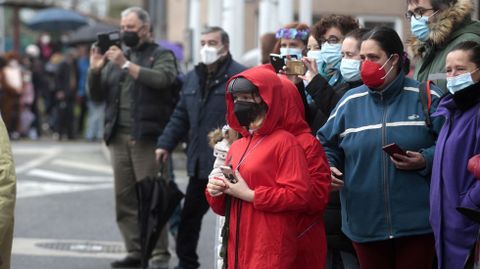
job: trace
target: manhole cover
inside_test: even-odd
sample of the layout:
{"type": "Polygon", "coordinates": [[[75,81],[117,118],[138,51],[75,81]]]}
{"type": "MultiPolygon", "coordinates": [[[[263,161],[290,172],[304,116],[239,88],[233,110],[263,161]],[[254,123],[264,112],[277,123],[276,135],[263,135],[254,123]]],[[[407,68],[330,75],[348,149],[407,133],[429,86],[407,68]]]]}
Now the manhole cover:
{"type": "Polygon", "coordinates": [[[46,243],[36,243],[35,245],[38,247],[57,250],[84,253],[120,253],[125,251],[122,245],[116,244],[93,243],[89,242],[50,242],[46,243]]]}

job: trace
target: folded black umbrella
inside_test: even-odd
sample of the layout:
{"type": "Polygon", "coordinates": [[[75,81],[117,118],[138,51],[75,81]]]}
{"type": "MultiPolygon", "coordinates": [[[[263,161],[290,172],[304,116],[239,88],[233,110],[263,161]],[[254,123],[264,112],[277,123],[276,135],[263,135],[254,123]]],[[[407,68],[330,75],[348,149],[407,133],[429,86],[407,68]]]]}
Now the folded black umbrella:
{"type": "Polygon", "coordinates": [[[152,252],[159,238],[161,232],[165,225],[184,196],[175,183],[165,176],[166,165],[163,166],[156,177],[147,177],[136,183],[136,187],[138,202],[138,224],[139,224],[142,253],[141,259],[143,268],[147,268],[152,252]]]}

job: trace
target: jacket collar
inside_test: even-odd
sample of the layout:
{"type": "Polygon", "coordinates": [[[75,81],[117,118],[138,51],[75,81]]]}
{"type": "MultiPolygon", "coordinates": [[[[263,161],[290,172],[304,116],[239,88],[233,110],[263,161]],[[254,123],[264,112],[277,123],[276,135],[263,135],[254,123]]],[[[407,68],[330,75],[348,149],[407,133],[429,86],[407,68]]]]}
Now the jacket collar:
{"type": "Polygon", "coordinates": [[[471,107],[473,106],[480,101],[480,82],[479,82],[455,93],[453,96],[453,100],[454,100],[456,106],[461,110],[467,110],[471,107]]]}
{"type": "Polygon", "coordinates": [[[205,76],[209,75],[213,78],[215,78],[227,72],[228,67],[229,67],[232,60],[232,56],[229,52],[226,56],[218,60],[218,62],[214,63],[216,66],[215,70],[212,74],[208,74],[208,70],[207,66],[203,63],[200,63],[195,66],[195,69],[198,75],[202,77],[207,77],[205,76]]]}
{"type": "Polygon", "coordinates": [[[431,47],[441,47],[446,44],[455,36],[454,32],[462,27],[462,25],[471,22],[471,15],[473,11],[473,6],[470,0],[458,0],[455,4],[436,15],[435,14],[436,20],[429,24],[430,31],[428,40],[424,42],[419,40],[414,37],[411,37],[408,42],[409,46],[410,46],[415,57],[421,57],[426,50],[431,47]]]}
{"type": "Polygon", "coordinates": [[[458,92],[453,95],[449,94],[442,98],[439,105],[437,111],[431,116],[447,116],[453,111],[458,110],[465,111],[476,105],[476,104],[480,102],[480,82],[479,82],[464,89],[458,92]]]}
{"type": "Polygon", "coordinates": [[[400,71],[396,78],[385,88],[380,92],[368,88],[369,93],[376,98],[382,98],[387,100],[394,96],[398,95],[403,89],[404,82],[405,78],[405,75],[403,71],[400,71]]]}

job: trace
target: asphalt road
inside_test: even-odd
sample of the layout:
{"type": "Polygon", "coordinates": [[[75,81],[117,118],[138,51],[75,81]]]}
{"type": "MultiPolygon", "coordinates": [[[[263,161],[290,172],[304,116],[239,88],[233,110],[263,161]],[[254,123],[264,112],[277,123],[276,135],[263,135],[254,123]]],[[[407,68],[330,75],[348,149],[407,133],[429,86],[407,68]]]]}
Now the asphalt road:
{"type": "MultiPolygon", "coordinates": [[[[21,141],[12,144],[17,174],[17,200],[15,222],[15,233],[12,262],[12,269],[105,269],[110,268],[110,262],[125,255],[122,241],[115,222],[112,174],[106,154],[100,143],[37,141],[33,142],[21,141]]],[[[213,260],[215,216],[211,211],[204,218],[198,251],[200,258],[201,268],[213,268],[213,260]]],[[[184,191],[188,182],[184,166],[185,158],[181,152],[174,157],[176,181],[184,191]]],[[[172,257],[169,268],[174,268],[177,262],[174,250],[174,242],[171,237],[170,246],[172,257]]]]}

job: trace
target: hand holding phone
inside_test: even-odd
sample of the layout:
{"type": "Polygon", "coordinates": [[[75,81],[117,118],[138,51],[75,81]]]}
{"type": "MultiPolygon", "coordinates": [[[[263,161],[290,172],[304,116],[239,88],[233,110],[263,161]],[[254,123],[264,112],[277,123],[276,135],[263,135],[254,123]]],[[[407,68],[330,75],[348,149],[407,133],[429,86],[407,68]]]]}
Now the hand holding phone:
{"type": "Polygon", "coordinates": [[[220,166],[220,169],[225,177],[228,181],[234,184],[238,182],[238,180],[235,175],[233,169],[229,166],[220,166]]]}
{"type": "Polygon", "coordinates": [[[395,143],[391,143],[391,144],[386,145],[381,148],[389,155],[394,158],[396,157],[392,156],[396,153],[397,154],[407,156],[407,153],[395,143]]]}

